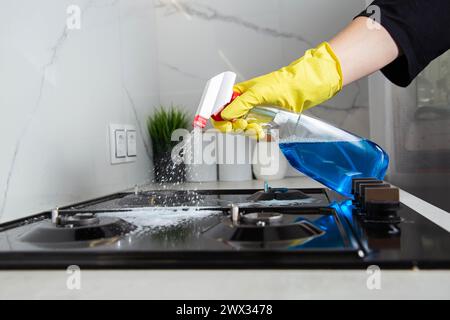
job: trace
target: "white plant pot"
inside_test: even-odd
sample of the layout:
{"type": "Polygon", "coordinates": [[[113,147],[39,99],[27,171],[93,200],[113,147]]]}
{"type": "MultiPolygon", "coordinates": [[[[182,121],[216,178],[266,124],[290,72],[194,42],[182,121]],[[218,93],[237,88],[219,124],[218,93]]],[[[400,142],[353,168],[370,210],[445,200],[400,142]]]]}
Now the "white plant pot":
{"type": "Polygon", "coordinates": [[[219,180],[222,181],[227,181],[231,182],[233,181],[237,182],[242,181],[249,181],[253,179],[252,173],[252,169],[251,164],[239,165],[234,165],[223,164],[219,165],[219,180]]]}
{"type": "Polygon", "coordinates": [[[279,148],[278,143],[274,142],[269,142],[261,141],[256,144],[254,149],[253,156],[253,172],[255,176],[258,180],[263,180],[267,181],[283,179],[286,175],[288,164],[286,159],[279,148]]]}
{"type": "Polygon", "coordinates": [[[217,181],[218,176],[217,175],[217,164],[211,165],[202,164],[198,165],[194,164],[188,164],[190,165],[186,165],[186,181],[189,182],[212,182],[217,181]]]}
{"type": "Polygon", "coordinates": [[[217,181],[218,176],[217,173],[217,137],[215,133],[206,133],[201,134],[197,140],[191,135],[191,142],[185,152],[189,153],[190,158],[186,164],[186,173],[185,177],[187,182],[212,182],[217,181]]]}
{"type": "Polygon", "coordinates": [[[248,181],[253,179],[251,160],[252,160],[253,142],[247,137],[240,135],[222,134],[218,136],[218,152],[219,174],[219,181],[248,181]]]}

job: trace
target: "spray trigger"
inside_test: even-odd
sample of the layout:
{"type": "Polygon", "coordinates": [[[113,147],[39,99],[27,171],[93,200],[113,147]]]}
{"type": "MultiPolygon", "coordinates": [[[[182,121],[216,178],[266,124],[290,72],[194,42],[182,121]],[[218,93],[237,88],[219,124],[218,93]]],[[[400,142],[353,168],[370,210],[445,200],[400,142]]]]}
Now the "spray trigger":
{"type": "Polygon", "coordinates": [[[213,117],[213,119],[221,119],[220,114],[224,107],[230,103],[238,94],[233,92],[233,88],[236,80],[236,73],[228,71],[217,75],[209,80],[206,85],[193,122],[194,127],[204,128],[207,124],[207,120],[213,117]]]}

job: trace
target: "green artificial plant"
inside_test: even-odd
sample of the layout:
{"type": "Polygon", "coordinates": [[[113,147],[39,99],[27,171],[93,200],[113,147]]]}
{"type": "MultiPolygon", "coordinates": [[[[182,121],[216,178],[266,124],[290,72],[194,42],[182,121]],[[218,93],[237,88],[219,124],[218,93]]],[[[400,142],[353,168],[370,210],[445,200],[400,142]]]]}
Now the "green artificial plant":
{"type": "Polygon", "coordinates": [[[147,123],[148,131],[152,141],[153,151],[155,158],[171,151],[172,149],[178,142],[174,141],[171,141],[172,132],[177,129],[188,129],[189,125],[188,114],[178,108],[173,106],[169,107],[165,107],[161,106],[156,110],[154,114],[148,117],[147,123]]]}

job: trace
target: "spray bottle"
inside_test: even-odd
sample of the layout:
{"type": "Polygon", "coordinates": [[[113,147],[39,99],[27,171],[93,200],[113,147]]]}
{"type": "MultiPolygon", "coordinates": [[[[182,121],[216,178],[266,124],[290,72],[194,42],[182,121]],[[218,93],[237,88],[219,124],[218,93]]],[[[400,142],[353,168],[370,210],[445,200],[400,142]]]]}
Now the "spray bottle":
{"type": "MultiPolygon", "coordinates": [[[[297,114],[280,108],[263,106],[254,107],[246,116],[246,120],[257,119],[259,123],[263,123],[263,128],[269,136],[277,141],[284,155],[292,166],[304,174],[327,186],[335,191],[351,198],[352,178],[371,177],[382,180],[386,173],[390,159],[387,154],[380,146],[369,140],[358,136],[313,117],[302,114],[297,114]]],[[[220,120],[220,111],[239,95],[233,92],[233,88],[236,75],[231,72],[225,72],[211,79],[207,85],[194,120],[194,127],[204,128],[208,119],[212,117],[216,120],[220,120]]]]}

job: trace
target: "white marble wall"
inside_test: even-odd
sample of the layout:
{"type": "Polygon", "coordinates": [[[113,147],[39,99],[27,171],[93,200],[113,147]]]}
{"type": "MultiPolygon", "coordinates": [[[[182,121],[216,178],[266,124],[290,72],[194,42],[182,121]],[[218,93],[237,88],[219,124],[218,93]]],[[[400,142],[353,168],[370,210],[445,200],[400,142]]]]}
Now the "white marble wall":
{"type": "MultiPolygon", "coordinates": [[[[366,2],[362,0],[174,0],[155,0],[157,18],[158,44],[161,102],[166,105],[175,104],[184,106],[192,111],[196,109],[205,81],[210,77],[225,70],[234,70],[239,76],[239,81],[263,74],[286,65],[303,55],[304,51],[330,38],[364,8],[366,2]]],[[[322,106],[311,109],[313,114],[363,136],[369,136],[368,95],[367,80],[363,80],[345,88],[342,93],[322,106]]]]}
{"type": "MultiPolygon", "coordinates": [[[[151,177],[151,150],[145,127],[145,119],[155,105],[179,104],[192,111],[196,108],[206,79],[225,70],[234,70],[242,80],[282,67],[302,55],[305,50],[331,37],[364,7],[363,0],[142,0],[1,0],[0,5],[0,177],[0,222],[12,220],[43,210],[99,196],[145,182],[151,177]],[[112,166],[109,159],[108,123],[135,124],[139,132],[138,158],[135,163],[112,166]],[[70,4],[81,7],[81,30],[67,28],[67,8],[70,4]]],[[[324,105],[313,109],[312,113],[362,135],[368,136],[367,80],[347,88],[336,98],[324,105]]]]}
{"type": "Polygon", "coordinates": [[[0,8],[0,147],[0,222],[8,221],[58,205],[63,205],[117,191],[148,180],[150,176],[151,163],[145,124],[145,118],[153,106],[159,104],[154,5],[152,0],[1,0],[0,8]],[[108,123],[134,124],[139,130],[138,157],[135,163],[111,166],[109,156],[108,123]],[[78,5],[81,9],[81,30],[72,30],[66,26],[67,15],[66,10],[69,5],[78,5]]]}

